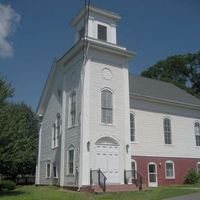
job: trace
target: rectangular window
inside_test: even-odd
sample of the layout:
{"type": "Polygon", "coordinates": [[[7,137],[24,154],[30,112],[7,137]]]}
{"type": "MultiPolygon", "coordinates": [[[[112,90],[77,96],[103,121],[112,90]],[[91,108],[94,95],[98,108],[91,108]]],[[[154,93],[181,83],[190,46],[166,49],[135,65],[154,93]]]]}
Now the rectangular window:
{"type": "Polygon", "coordinates": [[[167,118],[165,118],[163,122],[164,122],[164,134],[165,144],[172,144],[171,135],[171,121],[167,118]]]}
{"type": "Polygon", "coordinates": [[[57,178],[57,169],[56,164],[54,164],[53,169],[53,177],[56,178],[57,178]]]}
{"type": "Polygon", "coordinates": [[[165,165],[165,175],[167,179],[170,179],[175,178],[174,173],[174,163],[172,162],[166,162],[165,165]]]}
{"type": "Polygon", "coordinates": [[[199,122],[195,122],[195,136],[196,142],[196,146],[200,146],[200,123],[199,122]]]}
{"type": "Polygon", "coordinates": [[[52,148],[55,148],[56,146],[56,142],[57,138],[56,133],[56,126],[54,122],[52,129],[52,148]]]}
{"type": "Polygon", "coordinates": [[[102,25],[98,24],[98,39],[100,40],[107,41],[107,27],[102,25]]]}
{"type": "Polygon", "coordinates": [[[76,92],[74,92],[70,95],[69,102],[70,105],[69,106],[69,127],[71,127],[75,125],[76,121],[76,92]]]}
{"type": "Polygon", "coordinates": [[[74,173],[74,149],[73,149],[69,150],[68,167],[68,173],[69,175],[73,175],[74,173]]]}
{"type": "Polygon", "coordinates": [[[113,107],[112,92],[111,92],[108,90],[103,90],[101,93],[101,122],[107,124],[112,124],[113,122],[113,107]]]}
{"type": "Polygon", "coordinates": [[[131,142],[134,142],[135,140],[135,117],[133,113],[130,113],[130,136],[131,142]]]}
{"type": "Polygon", "coordinates": [[[197,173],[199,173],[200,175],[200,162],[198,162],[197,165],[197,173]]]}
{"type": "Polygon", "coordinates": [[[51,165],[49,160],[46,165],[46,178],[50,178],[51,176],[51,165]]]}

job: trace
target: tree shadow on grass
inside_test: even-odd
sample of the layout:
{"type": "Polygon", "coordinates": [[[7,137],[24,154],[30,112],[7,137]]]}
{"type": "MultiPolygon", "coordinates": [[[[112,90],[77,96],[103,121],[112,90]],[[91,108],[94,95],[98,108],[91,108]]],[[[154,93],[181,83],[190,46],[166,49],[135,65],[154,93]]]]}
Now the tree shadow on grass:
{"type": "Polygon", "coordinates": [[[12,191],[4,190],[0,190],[0,197],[9,196],[17,196],[25,193],[26,192],[18,191],[12,191]]]}

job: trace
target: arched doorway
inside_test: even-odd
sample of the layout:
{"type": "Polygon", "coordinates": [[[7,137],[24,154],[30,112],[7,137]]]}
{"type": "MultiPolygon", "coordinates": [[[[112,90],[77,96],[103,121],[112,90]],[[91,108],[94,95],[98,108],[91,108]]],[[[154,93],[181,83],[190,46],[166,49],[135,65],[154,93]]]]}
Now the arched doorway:
{"type": "Polygon", "coordinates": [[[101,169],[102,173],[103,172],[107,179],[107,183],[119,183],[119,143],[115,140],[113,138],[107,137],[103,137],[96,141],[95,146],[95,168],[97,169],[101,169]]]}

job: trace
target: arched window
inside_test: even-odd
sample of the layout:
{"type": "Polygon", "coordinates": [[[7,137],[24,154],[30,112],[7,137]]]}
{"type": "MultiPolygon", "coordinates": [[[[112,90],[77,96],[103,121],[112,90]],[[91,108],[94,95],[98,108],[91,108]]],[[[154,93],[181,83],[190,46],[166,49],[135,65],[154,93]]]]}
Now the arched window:
{"type": "Polygon", "coordinates": [[[46,164],[46,178],[51,178],[51,162],[48,160],[46,164]]]}
{"type": "Polygon", "coordinates": [[[77,92],[73,91],[70,96],[69,99],[69,127],[71,127],[75,125],[76,121],[76,93],[77,92]]]}
{"type": "Polygon", "coordinates": [[[67,170],[68,168],[67,172],[68,170],[68,175],[74,175],[75,173],[75,149],[73,145],[71,145],[68,151],[68,165],[67,170]]]}
{"type": "Polygon", "coordinates": [[[199,173],[200,175],[200,162],[197,162],[197,173],[199,173]]]}
{"type": "Polygon", "coordinates": [[[131,142],[134,142],[135,140],[135,117],[133,113],[130,113],[130,138],[131,142]]]}
{"type": "Polygon", "coordinates": [[[166,161],[165,164],[165,175],[166,179],[174,179],[175,177],[175,171],[174,162],[172,161],[166,161]]]}
{"type": "Polygon", "coordinates": [[[196,142],[196,146],[200,146],[200,123],[199,122],[195,122],[195,134],[196,142]]]}
{"type": "Polygon", "coordinates": [[[172,144],[172,138],[171,127],[171,123],[170,119],[166,118],[163,120],[164,130],[164,134],[165,144],[172,144]]]}
{"type": "Polygon", "coordinates": [[[108,90],[103,90],[101,93],[101,122],[107,124],[112,124],[113,122],[113,101],[112,92],[108,90]]]}

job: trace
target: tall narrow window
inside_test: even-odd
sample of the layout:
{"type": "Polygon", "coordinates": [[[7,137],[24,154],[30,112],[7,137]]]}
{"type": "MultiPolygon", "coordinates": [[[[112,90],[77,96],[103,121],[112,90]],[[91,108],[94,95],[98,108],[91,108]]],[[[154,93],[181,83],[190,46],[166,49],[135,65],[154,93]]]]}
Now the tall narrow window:
{"type": "Polygon", "coordinates": [[[200,162],[198,162],[197,165],[197,173],[199,173],[200,175],[200,162]]]}
{"type": "Polygon", "coordinates": [[[51,166],[50,161],[47,161],[46,168],[46,178],[50,178],[51,176],[51,166]]]}
{"type": "Polygon", "coordinates": [[[55,144],[56,146],[54,147],[58,147],[59,145],[59,139],[61,128],[61,118],[59,113],[57,114],[56,125],[56,140],[55,144]]]}
{"type": "Polygon", "coordinates": [[[56,125],[54,122],[52,129],[52,148],[55,148],[56,146],[56,138],[57,140],[56,131],[57,133],[56,129],[56,125]]]}
{"type": "Polygon", "coordinates": [[[75,148],[71,147],[68,152],[68,173],[69,175],[73,175],[74,173],[74,149],[75,148]]]}
{"type": "Polygon", "coordinates": [[[165,175],[166,179],[171,179],[175,178],[174,166],[174,162],[170,161],[166,161],[165,164],[165,175]]]}
{"type": "Polygon", "coordinates": [[[134,142],[135,140],[135,117],[133,113],[130,113],[130,136],[131,142],[134,142]]]}
{"type": "Polygon", "coordinates": [[[102,25],[98,24],[98,39],[100,40],[107,41],[107,27],[102,25]]]}
{"type": "Polygon", "coordinates": [[[70,104],[70,107],[69,112],[70,110],[69,117],[69,125],[70,127],[75,125],[76,121],[76,92],[72,92],[69,100],[70,104]]]}
{"type": "Polygon", "coordinates": [[[137,177],[137,164],[135,160],[132,160],[131,163],[132,177],[132,178],[136,179],[137,177]]]}
{"type": "Polygon", "coordinates": [[[54,178],[58,178],[57,169],[56,163],[54,163],[53,166],[53,176],[54,178]]]}
{"type": "Polygon", "coordinates": [[[196,146],[200,146],[200,123],[199,122],[195,122],[195,134],[196,142],[196,146]]]}
{"type": "Polygon", "coordinates": [[[111,92],[108,90],[103,90],[101,93],[101,122],[107,124],[112,124],[113,122],[113,105],[112,92],[111,92]]]}
{"type": "Polygon", "coordinates": [[[165,144],[172,144],[172,140],[171,137],[172,137],[171,134],[172,136],[171,131],[171,123],[170,119],[166,118],[165,118],[163,122],[164,124],[164,134],[165,144]]]}

